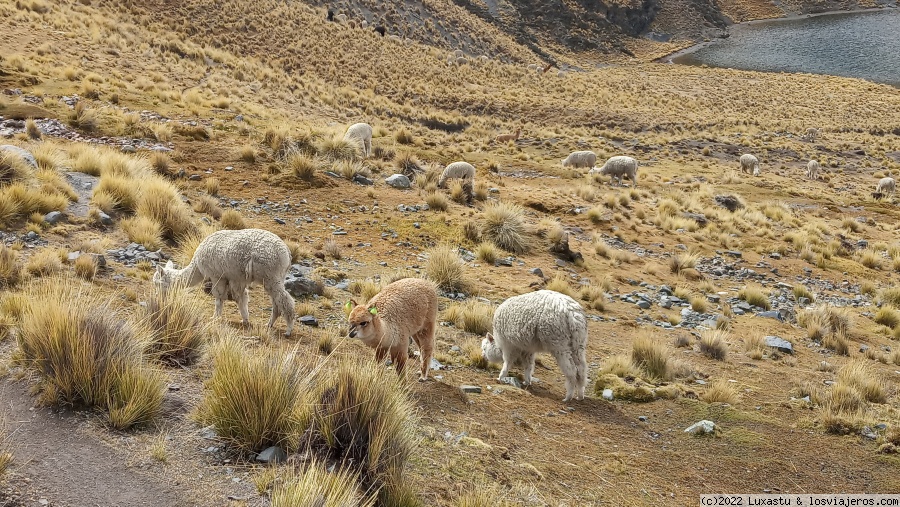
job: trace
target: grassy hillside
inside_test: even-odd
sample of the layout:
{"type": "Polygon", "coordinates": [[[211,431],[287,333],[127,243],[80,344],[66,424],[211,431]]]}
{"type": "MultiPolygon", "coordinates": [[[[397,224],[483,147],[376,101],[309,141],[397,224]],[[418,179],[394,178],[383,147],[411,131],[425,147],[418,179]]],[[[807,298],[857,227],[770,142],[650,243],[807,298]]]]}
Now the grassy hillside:
{"type": "Polygon", "coordinates": [[[579,55],[538,35],[530,46],[502,26],[469,15],[465,5],[427,4],[428,11],[397,7],[397,17],[429,14],[460,35],[460,24],[477,28],[467,63],[447,65],[454,43],[435,35],[404,41],[324,21],[324,10],[284,2],[58,2],[1,0],[0,141],[32,152],[38,168],[9,153],[0,158],[0,402],[11,410],[0,418],[0,498],[9,504],[114,505],[127,490],[129,505],[294,505],[326,484],[359,497],[335,504],[376,505],[494,505],[501,494],[512,505],[689,505],[707,491],[896,492],[897,392],[900,251],[894,197],[872,198],[878,179],[900,171],[900,96],[894,88],[851,79],[635,63],[560,74],[528,71],[542,53],[576,65],[579,55]],[[259,286],[250,291],[251,327],[243,328],[233,303],[216,320],[213,300],[199,286],[161,301],[151,281],[157,263],[170,258],[184,267],[200,240],[215,229],[267,228],[288,242],[297,269],[318,284],[314,293],[297,298],[297,316],[315,316],[317,327],[296,324],[293,337],[265,329],[271,302],[259,286]],[[496,381],[499,367],[480,360],[480,341],[499,302],[539,287],[573,294],[589,315],[589,397],[563,405],[564,380],[552,357],[541,354],[534,386],[524,389],[496,381]],[[345,301],[370,298],[386,282],[404,276],[425,276],[442,284],[436,358],[443,366],[428,383],[374,365],[372,351],[346,336],[345,301]],[[642,163],[636,189],[559,164],[570,151],[588,149],[604,158],[628,154],[642,163]],[[443,165],[458,159],[478,167],[471,203],[461,185],[435,188],[443,165]],[[340,136],[358,120],[374,125],[373,155],[365,158],[340,136]],[[255,454],[276,444],[290,455],[287,465],[262,465],[255,454]],[[761,162],[761,177],[741,173],[737,158],[753,152],[761,162]],[[690,436],[683,429],[705,418],[720,428],[708,437],[690,436]],[[383,179],[404,170],[415,177],[409,190],[390,188],[383,179]],[[584,258],[574,262],[555,253],[565,237],[584,258]],[[816,181],[803,176],[809,159],[819,160],[825,173],[816,181]],[[790,341],[793,354],[765,344],[767,335],[790,341]],[[519,140],[498,144],[496,135],[522,129],[519,140]],[[728,195],[743,205],[732,212],[721,204],[728,195]],[[482,393],[461,393],[461,385],[478,386],[482,393]]]}

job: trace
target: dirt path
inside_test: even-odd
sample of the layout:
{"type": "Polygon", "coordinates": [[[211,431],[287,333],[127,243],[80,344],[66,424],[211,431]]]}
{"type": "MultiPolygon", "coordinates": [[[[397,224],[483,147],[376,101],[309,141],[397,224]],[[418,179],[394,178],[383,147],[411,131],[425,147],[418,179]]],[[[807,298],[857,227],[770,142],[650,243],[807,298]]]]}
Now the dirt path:
{"type": "Polygon", "coordinates": [[[56,507],[75,507],[138,506],[171,507],[192,505],[169,486],[158,482],[155,478],[128,467],[125,456],[84,434],[77,428],[78,417],[70,413],[54,413],[51,409],[33,407],[33,400],[27,393],[25,384],[1,380],[0,385],[0,406],[6,417],[14,456],[12,491],[8,493],[6,487],[0,489],[0,505],[48,505],[56,507]]]}

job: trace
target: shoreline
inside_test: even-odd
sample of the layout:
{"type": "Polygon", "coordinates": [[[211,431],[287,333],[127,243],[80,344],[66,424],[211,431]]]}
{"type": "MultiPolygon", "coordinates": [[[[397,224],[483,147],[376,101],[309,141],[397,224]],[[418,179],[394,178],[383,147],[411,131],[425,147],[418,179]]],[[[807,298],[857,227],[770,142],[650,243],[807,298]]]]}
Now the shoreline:
{"type": "MultiPolygon", "coordinates": [[[[854,14],[879,11],[900,8],[897,4],[874,7],[855,8],[843,10],[837,10],[806,14],[792,14],[774,18],[766,18],[750,20],[730,25],[725,29],[730,34],[731,27],[745,25],[756,25],[769,22],[787,21],[826,16],[854,14]]],[[[695,43],[687,47],[674,51],[663,56],[654,59],[649,63],[656,63],[675,64],[674,59],[697,51],[714,44],[724,39],[724,37],[708,40],[695,43]]]]}

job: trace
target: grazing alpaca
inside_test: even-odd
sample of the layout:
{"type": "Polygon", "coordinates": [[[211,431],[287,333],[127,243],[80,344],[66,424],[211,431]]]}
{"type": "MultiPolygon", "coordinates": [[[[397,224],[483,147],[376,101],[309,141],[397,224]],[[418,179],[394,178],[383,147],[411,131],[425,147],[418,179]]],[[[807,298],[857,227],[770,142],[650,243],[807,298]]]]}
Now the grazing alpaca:
{"type": "Polygon", "coordinates": [[[437,318],[437,294],[435,286],[432,282],[418,278],[404,278],[389,284],[364,305],[358,305],[352,300],[347,302],[346,307],[351,310],[348,319],[350,325],[348,334],[349,338],[357,338],[370,347],[375,349],[375,359],[380,362],[389,354],[398,374],[403,372],[407,358],[410,336],[419,347],[422,363],[419,381],[426,381],[434,347],[434,340],[437,318]]]}
{"type": "Polygon", "coordinates": [[[237,302],[244,326],[249,324],[249,286],[253,283],[261,283],[272,300],[272,312],[268,325],[271,329],[279,315],[286,321],[286,336],[291,336],[295,314],[294,300],[284,287],[284,281],[291,262],[291,254],[283,240],[271,232],[259,229],[217,231],[206,237],[198,246],[190,263],[183,269],[175,269],[170,260],[164,267],[158,266],[152,281],[163,294],[172,286],[187,287],[198,284],[207,279],[212,281],[212,293],[216,299],[216,316],[221,316],[224,300],[233,299],[237,302]]]}
{"type": "Polygon", "coordinates": [[[496,139],[497,142],[504,142],[515,141],[519,139],[521,132],[521,128],[517,128],[517,129],[514,135],[509,133],[498,135],[496,139]]]}

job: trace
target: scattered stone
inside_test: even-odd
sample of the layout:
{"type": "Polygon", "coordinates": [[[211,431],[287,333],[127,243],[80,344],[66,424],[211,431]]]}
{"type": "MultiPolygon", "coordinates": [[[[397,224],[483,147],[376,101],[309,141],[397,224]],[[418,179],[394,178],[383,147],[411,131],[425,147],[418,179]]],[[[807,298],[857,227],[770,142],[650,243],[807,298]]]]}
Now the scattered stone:
{"type": "Polygon", "coordinates": [[[318,327],[318,320],[312,315],[305,315],[299,318],[299,322],[304,325],[312,327],[318,327]]]}
{"type": "Polygon", "coordinates": [[[730,195],[718,195],[714,197],[716,203],[732,212],[733,212],[744,207],[744,206],[737,197],[730,195]]]}
{"type": "Polygon", "coordinates": [[[79,251],[73,251],[75,252],[70,252],[67,256],[67,260],[70,264],[71,263],[75,261],[81,256],[81,252],[79,251]]]}
{"type": "Polygon", "coordinates": [[[550,252],[556,255],[562,259],[574,263],[580,260],[583,260],[583,255],[579,252],[571,250],[569,244],[569,234],[566,232],[562,239],[550,247],[550,252]]]}
{"type": "Polygon", "coordinates": [[[317,295],[322,295],[323,291],[322,285],[301,275],[300,277],[289,273],[285,280],[285,287],[291,295],[298,298],[303,296],[312,294],[317,295]]]}
{"type": "Polygon", "coordinates": [[[723,252],[727,255],[732,256],[730,257],[741,258],[742,256],[742,252],[738,251],[729,251],[731,250],[723,252]]]}
{"type": "Polygon", "coordinates": [[[394,188],[401,189],[409,189],[411,185],[409,178],[405,175],[401,174],[394,174],[389,177],[385,179],[385,183],[394,188]]]}
{"type": "Polygon", "coordinates": [[[519,389],[522,389],[523,387],[522,383],[520,382],[518,378],[514,377],[504,377],[500,379],[502,383],[510,385],[519,389]]]}
{"type": "Polygon", "coordinates": [[[277,224],[284,225],[286,224],[286,221],[283,219],[275,217],[274,220],[277,224]]]}
{"type": "Polygon", "coordinates": [[[789,354],[793,354],[793,345],[789,342],[781,337],[775,336],[766,336],[765,341],[766,345],[775,349],[781,352],[789,354]]]}
{"type": "Polygon", "coordinates": [[[281,463],[287,459],[287,455],[284,450],[277,446],[271,446],[257,455],[256,460],[265,463],[281,463]]]}
{"type": "Polygon", "coordinates": [[[612,389],[607,388],[603,390],[602,395],[603,399],[607,400],[608,401],[613,401],[614,397],[614,395],[612,389]]]}
{"type": "Polygon", "coordinates": [[[366,186],[370,186],[374,184],[374,182],[370,179],[360,174],[355,174],[352,181],[355,183],[366,186]]]}
{"type": "Polygon", "coordinates": [[[124,153],[131,154],[136,153],[137,149],[132,145],[128,144],[126,144],[121,147],[121,151],[124,153]]]}
{"type": "Polygon", "coordinates": [[[447,369],[447,367],[434,358],[431,358],[430,367],[431,370],[443,370],[447,369]]]}
{"type": "Polygon", "coordinates": [[[534,268],[530,270],[531,274],[533,274],[541,278],[545,277],[541,269],[539,268],[534,268]]]}
{"type": "Polygon", "coordinates": [[[683,212],[682,217],[692,220],[698,223],[698,225],[702,228],[707,225],[708,221],[704,214],[689,212],[683,212]]]}
{"type": "Polygon", "coordinates": [[[650,309],[651,305],[652,304],[648,301],[642,300],[636,303],[637,306],[642,309],[650,309]]]}
{"type": "Polygon", "coordinates": [[[641,422],[647,422],[649,418],[646,416],[639,416],[638,419],[641,422]]]}
{"type": "Polygon", "coordinates": [[[114,223],[112,218],[107,214],[101,211],[99,212],[98,213],[98,218],[101,224],[105,226],[110,226],[114,223]]]}
{"type": "Polygon", "coordinates": [[[811,304],[811,300],[808,298],[804,297],[800,297],[798,300],[798,305],[802,307],[803,307],[807,306],[811,304]]]}
{"type": "Polygon", "coordinates": [[[65,217],[61,212],[57,211],[53,211],[46,214],[43,219],[46,222],[51,225],[55,225],[61,222],[65,217]]]}
{"type": "Polygon", "coordinates": [[[718,429],[714,422],[707,420],[702,420],[686,428],[684,432],[690,433],[696,435],[704,435],[713,433],[718,429]]]}
{"type": "Polygon", "coordinates": [[[460,389],[463,393],[471,394],[472,393],[479,394],[483,391],[482,390],[480,386],[468,385],[462,385],[461,384],[460,389]]]}

